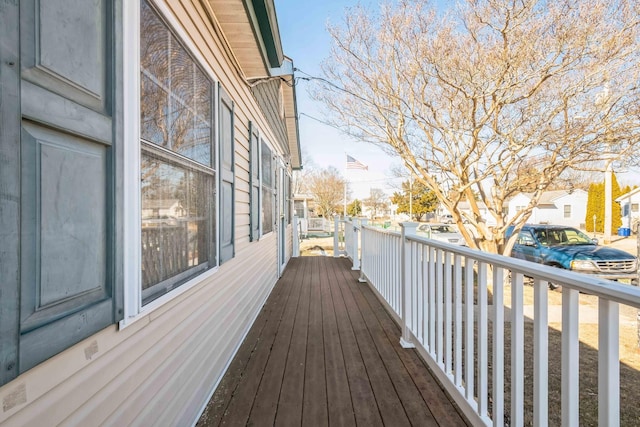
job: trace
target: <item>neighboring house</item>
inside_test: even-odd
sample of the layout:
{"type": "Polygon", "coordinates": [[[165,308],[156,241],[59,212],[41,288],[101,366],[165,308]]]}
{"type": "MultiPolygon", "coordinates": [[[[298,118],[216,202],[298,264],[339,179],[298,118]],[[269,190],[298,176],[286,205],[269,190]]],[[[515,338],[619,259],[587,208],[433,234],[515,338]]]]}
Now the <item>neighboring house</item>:
{"type": "MultiPolygon", "coordinates": [[[[543,194],[527,222],[534,224],[543,223],[583,227],[586,213],[587,196],[587,192],[579,189],[571,190],[548,191],[543,194]]],[[[528,193],[520,193],[509,200],[505,210],[507,214],[507,219],[511,219],[521,210],[525,208],[530,203],[532,194],[528,193]]],[[[483,202],[477,202],[480,214],[486,221],[489,226],[493,226],[497,223],[483,202]]],[[[463,215],[471,216],[471,209],[467,200],[459,203],[458,207],[463,215]]],[[[437,211],[438,219],[449,213],[441,204],[437,211]]]]}
{"type": "MultiPolygon", "coordinates": [[[[534,207],[531,215],[527,222],[531,224],[553,224],[570,226],[584,228],[588,195],[586,191],[579,189],[567,190],[548,191],[542,194],[536,207],[534,207]]],[[[520,210],[524,209],[530,204],[532,193],[520,193],[509,200],[508,205],[508,219],[513,218],[520,210]]]]}
{"type": "Polygon", "coordinates": [[[142,221],[146,220],[172,218],[177,218],[185,216],[186,212],[179,200],[175,199],[151,199],[143,203],[144,207],[141,211],[142,221]]]}
{"type": "Polygon", "coordinates": [[[62,0],[54,2],[3,2],[0,8],[0,201],[0,375],[1,425],[194,425],[292,253],[292,203],[289,195],[291,171],[301,167],[292,62],[282,52],[273,0],[98,0],[94,1],[62,0]],[[144,218],[178,217],[175,223],[149,225],[144,218]]]}
{"type": "Polygon", "coordinates": [[[640,219],[640,186],[631,191],[622,195],[614,200],[621,205],[622,218],[622,227],[632,228],[635,233],[637,224],[640,219]]]}
{"type": "MultiPolygon", "coordinates": [[[[495,226],[496,224],[495,218],[490,214],[484,202],[477,201],[477,203],[480,215],[485,219],[487,225],[491,226],[495,226]]],[[[469,201],[463,201],[458,204],[458,208],[463,217],[463,221],[466,217],[473,217],[471,207],[469,201]]],[[[450,214],[444,206],[440,205],[436,212],[436,222],[450,222],[444,219],[445,216],[450,214]]]]}
{"type": "Polygon", "coordinates": [[[299,219],[308,219],[314,216],[313,210],[315,206],[313,195],[306,193],[297,194],[293,193],[292,197],[294,205],[294,210],[299,219]]]}
{"type": "Polygon", "coordinates": [[[313,219],[313,212],[312,210],[314,206],[313,196],[307,193],[301,194],[294,194],[292,196],[294,213],[298,218],[298,235],[302,238],[307,238],[309,230],[309,221],[313,219]]]}

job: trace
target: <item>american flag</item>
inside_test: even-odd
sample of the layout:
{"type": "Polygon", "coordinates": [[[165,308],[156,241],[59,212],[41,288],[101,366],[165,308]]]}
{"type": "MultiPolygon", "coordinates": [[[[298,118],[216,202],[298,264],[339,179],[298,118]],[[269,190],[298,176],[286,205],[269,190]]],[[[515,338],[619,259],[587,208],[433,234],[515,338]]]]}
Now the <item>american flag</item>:
{"type": "Polygon", "coordinates": [[[357,169],[368,170],[368,166],[362,163],[351,156],[347,155],[347,158],[346,169],[357,169]]]}

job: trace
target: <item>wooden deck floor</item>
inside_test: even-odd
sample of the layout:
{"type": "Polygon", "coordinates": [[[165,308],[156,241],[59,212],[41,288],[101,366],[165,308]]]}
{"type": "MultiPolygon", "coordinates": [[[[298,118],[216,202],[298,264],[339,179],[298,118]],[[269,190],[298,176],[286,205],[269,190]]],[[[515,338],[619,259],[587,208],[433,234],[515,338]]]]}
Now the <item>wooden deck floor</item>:
{"type": "Polygon", "coordinates": [[[357,282],[358,273],[351,270],[348,260],[325,257],[292,258],[283,276],[277,284],[198,423],[199,426],[273,426],[357,426],[464,426],[465,422],[414,350],[402,349],[399,344],[400,329],[384,309],[367,285],[357,282]]]}

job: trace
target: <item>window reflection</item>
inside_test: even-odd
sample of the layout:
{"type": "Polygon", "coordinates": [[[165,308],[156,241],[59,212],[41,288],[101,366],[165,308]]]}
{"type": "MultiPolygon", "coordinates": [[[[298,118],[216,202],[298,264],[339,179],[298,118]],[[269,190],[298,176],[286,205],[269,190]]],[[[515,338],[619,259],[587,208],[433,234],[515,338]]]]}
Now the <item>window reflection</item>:
{"type": "Polygon", "coordinates": [[[193,268],[212,261],[211,235],[212,219],[211,193],[213,195],[213,176],[179,165],[174,165],[151,153],[143,153],[141,169],[142,174],[141,189],[142,234],[142,291],[193,268]]]}
{"type": "Polygon", "coordinates": [[[266,143],[262,140],[261,158],[262,156],[262,177],[263,185],[272,186],[273,177],[272,164],[272,153],[270,149],[266,143]]]}
{"type": "Polygon", "coordinates": [[[262,182],[262,229],[263,233],[267,233],[273,231],[274,213],[273,176],[272,159],[272,153],[268,145],[263,141],[261,141],[262,182]]]}
{"type": "Polygon", "coordinates": [[[213,162],[211,146],[212,132],[211,110],[212,92],[212,85],[200,68],[146,2],[142,2],[141,13],[141,136],[145,140],[180,154],[205,165],[212,166],[213,162]]]}
{"type": "Polygon", "coordinates": [[[273,231],[273,193],[272,189],[267,187],[263,187],[262,192],[262,221],[263,233],[267,233],[273,231]]]}

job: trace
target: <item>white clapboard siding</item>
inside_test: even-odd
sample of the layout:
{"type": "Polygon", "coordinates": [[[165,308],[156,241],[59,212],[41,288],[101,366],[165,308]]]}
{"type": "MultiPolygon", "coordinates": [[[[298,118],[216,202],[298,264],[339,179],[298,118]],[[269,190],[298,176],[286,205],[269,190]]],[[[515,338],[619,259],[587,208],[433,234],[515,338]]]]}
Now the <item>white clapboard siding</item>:
{"type": "Polygon", "coordinates": [[[167,304],[168,309],[161,313],[156,312],[132,326],[136,331],[129,333],[109,328],[29,371],[19,379],[26,385],[28,399],[31,391],[42,389],[44,393],[12,417],[2,421],[9,425],[92,425],[104,423],[114,425],[184,425],[194,421],[263,304],[276,281],[276,263],[275,252],[262,247],[273,247],[275,236],[273,232],[242,255],[252,260],[252,268],[248,270],[239,256],[227,263],[209,279],[167,304]],[[77,361],[83,366],[74,372],[67,372],[54,385],[49,379],[57,366],[73,366],[77,361]],[[91,361],[82,360],[84,351],[98,340],[98,352],[91,361]]]}

